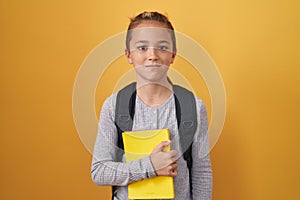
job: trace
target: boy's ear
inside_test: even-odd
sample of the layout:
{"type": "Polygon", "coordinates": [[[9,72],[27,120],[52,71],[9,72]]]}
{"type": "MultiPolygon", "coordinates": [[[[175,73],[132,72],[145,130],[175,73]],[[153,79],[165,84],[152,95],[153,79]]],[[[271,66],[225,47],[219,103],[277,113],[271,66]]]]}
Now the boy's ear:
{"type": "Polygon", "coordinates": [[[173,52],[172,55],[171,59],[172,57],[171,62],[170,64],[173,64],[174,61],[176,56],[176,52],[173,52]]]}
{"type": "Polygon", "coordinates": [[[130,51],[127,49],[125,49],[125,55],[129,63],[129,64],[133,64],[132,61],[130,51]]]}

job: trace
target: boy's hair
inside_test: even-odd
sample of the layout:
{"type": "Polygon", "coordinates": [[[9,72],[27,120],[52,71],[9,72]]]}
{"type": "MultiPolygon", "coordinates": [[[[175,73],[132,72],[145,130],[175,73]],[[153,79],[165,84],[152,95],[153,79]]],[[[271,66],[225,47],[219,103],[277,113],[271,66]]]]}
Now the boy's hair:
{"type": "Polygon", "coordinates": [[[172,41],[173,49],[174,54],[177,50],[176,45],[176,40],[173,26],[172,25],[167,16],[164,15],[158,12],[148,12],[144,11],[146,12],[141,13],[133,18],[130,18],[130,23],[127,30],[126,41],[126,49],[129,50],[129,44],[131,37],[131,31],[129,30],[133,29],[141,23],[145,21],[155,21],[163,23],[168,29],[170,33],[172,41]]]}

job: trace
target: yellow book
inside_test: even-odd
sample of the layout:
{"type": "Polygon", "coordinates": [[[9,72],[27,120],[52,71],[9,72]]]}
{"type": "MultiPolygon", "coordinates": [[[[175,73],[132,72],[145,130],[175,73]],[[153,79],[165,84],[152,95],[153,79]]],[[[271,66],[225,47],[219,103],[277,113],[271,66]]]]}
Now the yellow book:
{"type": "MultiPolygon", "coordinates": [[[[168,129],[163,129],[159,130],[134,131],[130,132],[123,132],[122,136],[123,136],[124,147],[126,159],[126,162],[139,159],[149,155],[158,144],[163,141],[169,140],[170,136],[168,129]]],[[[132,183],[128,185],[128,199],[170,199],[174,198],[174,183],[172,177],[164,176],[158,176],[153,178],[147,179],[132,183]]],[[[170,145],[163,150],[166,151],[170,151],[170,145]]]]}

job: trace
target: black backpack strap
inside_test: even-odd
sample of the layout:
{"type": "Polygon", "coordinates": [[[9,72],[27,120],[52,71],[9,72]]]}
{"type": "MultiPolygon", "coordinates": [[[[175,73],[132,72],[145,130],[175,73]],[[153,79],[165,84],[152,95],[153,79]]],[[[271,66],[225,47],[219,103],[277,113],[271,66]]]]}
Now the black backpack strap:
{"type": "Polygon", "coordinates": [[[186,160],[188,169],[189,169],[190,179],[190,186],[191,190],[189,191],[192,191],[191,175],[192,161],[193,163],[192,156],[192,146],[193,140],[197,126],[197,111],[195,98],[192,92],[182,87],[175,85],[173,85],[174,94],[176,110],[176,115],[178,126],[179,131],[180,143],[184,158],[186,160]]]}
{"type": "Polygon", "coordinates": [[[176,112],[177,120],[180,121],[178,126],[179,130],[180,142],[182,150],[184,153],[184,157],[187,161],[190,159],[186,159],[188,154],[185,153],[191,145],[193,142],[194,135],[197,128],[197,111],[195,98],[193,94],[193,93],[186,89],[176,85],[173,86],[173,87],[175,98],[176,112]]]}
{"type": "MultiPolygon", "coordinates": [[[[132,83],[127,86],[118,92],[116,100],[115,113],[115,123],[117,130],[118,134],[118,138],[117,145],[118,146],[117,153],[117,160],[121,162],[122,157],[124,153],[124,147],[123,143],[122,132],[127,131],[132,131],[134,112],[135,112],[136,90],[136,83],[132,83]]],[[[116,191],[116,187],[112,186],[112,200],[114,197],[114,195],[116,191]]]]}
{"type": "Polygon", "coordinates": [[[133,122],[133,118],[135,110],[136,90],[136,83],[132,83],[127,86],[118,92],[116,100],[115,115],[115,124],[118,130],[118,147],[123,150],[124,149],[122,136],[122,132],[126,131],[130,131],[132,130],[133,122]]]}

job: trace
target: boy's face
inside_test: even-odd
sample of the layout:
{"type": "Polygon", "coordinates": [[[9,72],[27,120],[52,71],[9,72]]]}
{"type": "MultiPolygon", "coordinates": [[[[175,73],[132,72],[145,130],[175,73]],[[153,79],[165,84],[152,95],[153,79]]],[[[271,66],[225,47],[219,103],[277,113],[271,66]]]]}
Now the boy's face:
{"type": "Polygon", "coordinates": [[[138,25],[138,26],[131,30],[131,39],[129,45],[131,49],[126,51],[126,56],[129,63],[134,65],[138,78],[150,81],[158,81],[163,79],[167,77],[167,72],[169,67],[173,62],[176,54],[173,52],[173,48],[171,36],[169,31],[164,24],[154,21],[145,21],[138,25]]]}

